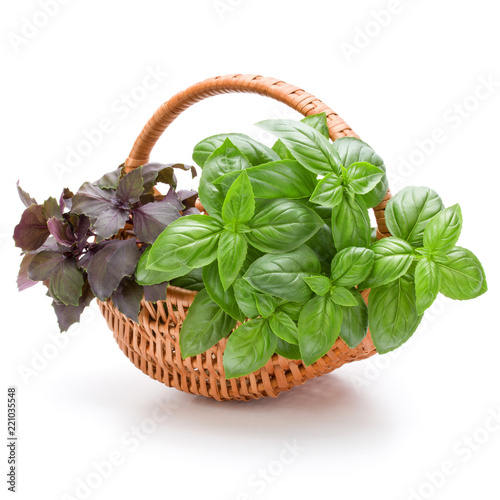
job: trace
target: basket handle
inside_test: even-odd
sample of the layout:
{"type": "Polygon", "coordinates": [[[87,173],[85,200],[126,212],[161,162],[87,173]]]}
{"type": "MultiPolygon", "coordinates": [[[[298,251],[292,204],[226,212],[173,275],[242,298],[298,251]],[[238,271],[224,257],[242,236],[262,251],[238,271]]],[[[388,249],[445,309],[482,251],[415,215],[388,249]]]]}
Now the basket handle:
{"type": "MultiPolygon", "coordinates": [[[[191,86],[175,95],[168,101],[162,104],[145,126],[136,140],[128,158],[125,162],[125,166],[132,169],[148,162],[151,151],[158,140],[169,125],[186,109],[195,103],[211,96],[228,93],[253,93],[263,95],[277,100],[306,116],[326,112],[330,136],[332,140],[347,136],[358,137],[342,118],[321,101],[312,95],[297,87],[273,78],[256,75],[247,75],[235,74],[211,78],[191,86]]],[[[374,210],[380,236],[389,235],[385,222],[384,215],[385,206],[391,195],[389,190],[386,197],[374,210]]]]}

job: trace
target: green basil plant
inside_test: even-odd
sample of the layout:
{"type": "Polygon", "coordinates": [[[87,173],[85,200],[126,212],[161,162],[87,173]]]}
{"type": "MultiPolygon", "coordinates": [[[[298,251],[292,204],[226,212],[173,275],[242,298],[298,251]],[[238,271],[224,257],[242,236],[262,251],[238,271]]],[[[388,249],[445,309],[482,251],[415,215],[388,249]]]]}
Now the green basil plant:
{"type": "Polygon", "coordinates": [[[462,228],[460,205],[445,208],[439,196],[429,188],[411,187],[404,189],[388,202],[385,214],[391,237],[373,241],[368,209],[376,206],[383,200],[388,188],[384,162],[365,142],[349,137],[330,142],[325,113],[298,122],[290,120],[266,120],[257,126],[279,137],[274,146],[269,148],[242,134],[210,136],[195,147],[193,158],[202,169],[199,190],[200,201],[208,214],[187,215],[172,222],[141,256],[136,274],[143,286],[175,280],[177,285],[199,290],[180,331],[181,355],[187,357],[203,353],[223,338],[228,337],[223,359],[226,379],[244,376],[264,366],[274,353],[311,364],[327,353],[339,337],[352,349],[365,338],[369,327],[378,353],[385,353],[397,348],[410,338],[439,292],[452,299],[463,300],[478,297],[487,290],[484,270],[474,253],[456,245],[462,228]],[[371,288],[368,306],[359,292],[371,288]]]}

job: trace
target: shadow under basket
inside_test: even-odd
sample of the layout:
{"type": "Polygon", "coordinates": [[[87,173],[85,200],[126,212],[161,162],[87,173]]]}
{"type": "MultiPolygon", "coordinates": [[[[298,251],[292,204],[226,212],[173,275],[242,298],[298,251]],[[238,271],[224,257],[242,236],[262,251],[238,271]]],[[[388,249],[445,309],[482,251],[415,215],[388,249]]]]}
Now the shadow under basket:
{"type": "MultiPolygon", "coordinates": [[[[199,355],[182,359],[179,344],[179,331],[197,292],[170,286],[167,290],[167,300],[154,303],[142,301],[138,325],[118,311],[110,299],[105,302],[98,301],[99,307],[120,348],[135,366],[154,379],[187,393],[209,397],[220,401],[235,400],[246,401],[263,397],[275,397],[310,379],[329,373],[346,363],[365,359],[377,353],[369,332],[363,341],[352,350],[339,338],[328,353],[310,366],[306,366],[302,361],[289,360],[275,353],[264,367],[247,376],[226,380],[223,367],[223,354],[227,340],[223,339],[209,350],[199,355]]],[[[197,102],[211,96],[233,92],[255,93],[273,98],[288,105],[306,116],[326,112],[331,140],[346,136],[357,137],[347,124],[335,113],[318,99],[299,88],[275,79],[254,75],[229,75],[209,79],[192,86],[176,95],[160,107],[146,125],[137,139],[125,165],[129,171],[148,162],[153,147],[164,131],[182,111],[197,102]]],[[[385,206],[391,195],[389,190],[383,201],[374,209],[378,238],[389,236],[384,217],[385,206]]],[[[363,291],[363,297],[367,302],[369,291],[363,291]]]]}

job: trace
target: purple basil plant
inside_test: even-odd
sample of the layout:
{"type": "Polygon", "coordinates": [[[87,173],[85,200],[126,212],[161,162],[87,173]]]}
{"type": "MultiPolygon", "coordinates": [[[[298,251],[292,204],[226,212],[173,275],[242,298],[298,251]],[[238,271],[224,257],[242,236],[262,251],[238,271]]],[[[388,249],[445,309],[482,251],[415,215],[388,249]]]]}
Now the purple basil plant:
{"type": "Polygon", "coordinates": [[[17,281],[18,289],[22,291],[41,281],[47,286],[61,331],[67,330],[73,323],[78,322],[83,311],[96,296],[101,302],[110,298],[118,309],[130,319],[137,321],[142,298],[152,301],[165,300],[167,281],[146,286],[137,282],[135,273],[141,255],[168,225],[182,216],[200,212],[195,207],[197,191],[176,191],[177,181],[174,170],[181,169],[196,175],[194,167],[178,164],[148,163],[128,173],[123,166],[103,176],[96,182],[83,184],[75,194],[66,188],[58,200],[52,197],[40,204],[17,184],[19,195],[26,208],[14,232],[15,245],[22,249],[23,256],[17,281]],[[170,186],[167,195],[161,195],[154,188],[159,183],[170,186]]]}

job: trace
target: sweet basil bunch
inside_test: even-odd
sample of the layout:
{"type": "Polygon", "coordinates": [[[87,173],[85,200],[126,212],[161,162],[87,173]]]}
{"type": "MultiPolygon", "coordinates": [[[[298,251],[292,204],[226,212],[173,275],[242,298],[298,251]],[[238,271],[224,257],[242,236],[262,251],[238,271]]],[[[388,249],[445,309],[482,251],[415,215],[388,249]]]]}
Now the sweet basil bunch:
{"type": "Polygon", "coordinates": [[[274,353],[293,359],[302,359],[307,366],[327,353],[339,337],[352,349],[364,339],[370,323],[372,338],[379,352],[387,352],[401,345],[412,335],[438,292],[457,299],[473,298],[487,290],[484,272],[478,260],[471,252],[454,246],[460,233],[461,218],[458,206],[445,209],[437,194],[426,188],[406,188],[388,203],[385,220],[393,236],[375,242],[367,211],[381,202],[388,190],[384,162],[366,143],[354,138],[343,138],[330,143],[325,114],[319,114],[298,122],[287,120],[268,120],[257,125],[280,138],[271,149],[239,133],[209,137],[196,146],[193,157],[203,170],[199,190],[200,199],[208,214],[188,216],[173,222],[140,259],[139,265],[150,283],[187,277],[199,291],[179,332],[183,358],[205,352],[223,338],[229,336],[223,359],[226,378],[244,376],[264,366],[274,353]],[[359,291],[372,288],[368,307],[359,291]]]}
{"type": "Polygon", "coordinates": [[[135,272],[140,256],[164,229],[169,224],[182,216],[200,212],[194,206],[197,196],[197,192],[185,191],[175,192],[176,180],[174,169],[190,170],[196,175],[194,168],[179,164],[164,165],[151,163],[127,173],[122,166],[104,176],[95,183],[84,183],[75,195],[68,189],[64,190],[59,200],[50,198],[40,205],[18,186],[18,192],[26,208],[14,232],[15,245],[22,249],[24,255],[17,280],[19,291],[25,290],[40,281],[47,285],[61,331],[67,330],[71,324],[78,322],[81,314],[95,296],[103,300],[110,298],[119,310],[133,320],[137,321],[143,295],[148,300],[165,300],[167,283],[154,286],[144,286],[136,280],[135,272]],[[171,186],[167,196],[156,195],[152,188],[160,182],[171,186]],[[120,239],[114,237],[121,231],[125,231],[124,238],[120,239]]]}
{"type": "Polygon", "coordinates": [[[392,237],[382,239],[370,246],[376,258],[370,275],[359,288],[371,288],[369,307],[370,332],[379,353],[385,353],[398,347],[412,335],[421,321],[425,310],[431,306],[439,292],[452,299],[463,300],[476,298],[487,291],[487,283],[482,265],[472,252],[456,245],[462,229],[462,216],[459,204],[444,209],[443,202],[433,190],[423,187],[410,187],[404,189],[388,202],[385,213],[386,223],[392,237]]]}

